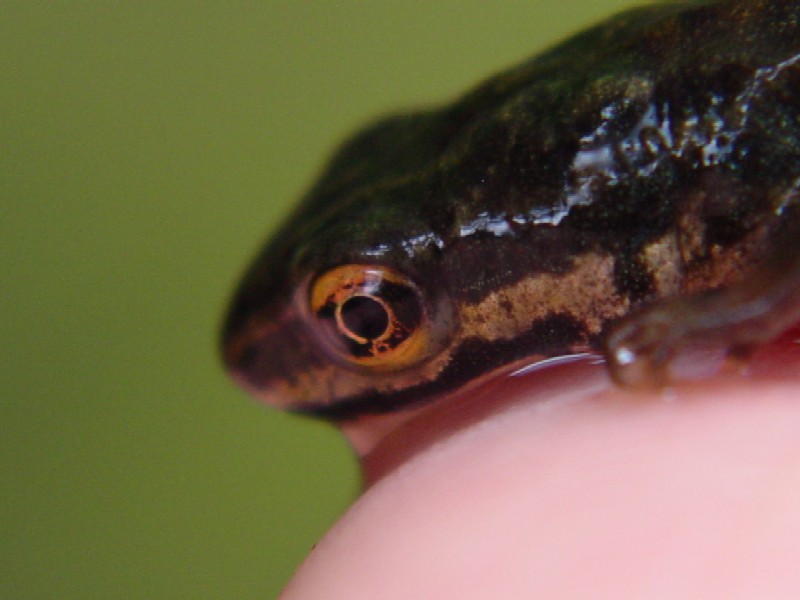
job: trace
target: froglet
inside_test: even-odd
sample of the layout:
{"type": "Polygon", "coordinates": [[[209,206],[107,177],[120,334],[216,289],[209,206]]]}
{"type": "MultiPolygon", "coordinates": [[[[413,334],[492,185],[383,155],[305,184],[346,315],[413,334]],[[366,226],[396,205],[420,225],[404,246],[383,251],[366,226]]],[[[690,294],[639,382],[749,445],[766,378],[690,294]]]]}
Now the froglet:
{"type": "Polygon", "coordinates": [[[225,364],[237,380],[266,402],[294,411],[341,421],[418,406],[519,365],[577,353],[602,353],[615,380],[627,385],[662,379],[676,355],[693,344],[712,344],[737,357],[772,339],[800,320],[800,1],[741,0],[652,6],[627,11],[478,86],[451,105],[387,118],[364,130],[343,145],[307,196],[255,259],[240,284],[225,321],[222,342],[225,364]]]}

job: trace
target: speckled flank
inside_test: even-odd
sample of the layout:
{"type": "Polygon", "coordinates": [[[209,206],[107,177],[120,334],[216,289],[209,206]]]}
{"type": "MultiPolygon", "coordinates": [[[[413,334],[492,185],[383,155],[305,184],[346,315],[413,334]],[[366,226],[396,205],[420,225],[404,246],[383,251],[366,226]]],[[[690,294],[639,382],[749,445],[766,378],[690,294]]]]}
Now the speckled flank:
{"type": "Polygon", "coordinates": [[[463,337],[481,339],[487,341],[512,340],[529,330],[533,324],[554,314],[566,315],[582,324],[587,333],[595,335],[600,333],[604,322],[627,313],[628,300],[618,294],[613,282],[614,263],[612,257],[586,254],[574,259],[574,264],[567,272],[556,274],[545,273],[537,274],[488,294],[479,303],[461,306],[460,318],[463,337]]]}

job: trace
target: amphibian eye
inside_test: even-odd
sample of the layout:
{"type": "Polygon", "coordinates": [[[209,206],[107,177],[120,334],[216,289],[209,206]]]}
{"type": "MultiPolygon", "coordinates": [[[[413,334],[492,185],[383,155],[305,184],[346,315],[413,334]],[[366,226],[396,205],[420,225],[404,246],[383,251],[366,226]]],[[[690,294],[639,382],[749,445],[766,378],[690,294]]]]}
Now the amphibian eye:
{"type": "Polygon", "coordinates": [[[401,369],[420,361],[430,353],[430,325],[419,290],[407,277],[389,268],[366,265],[345,265],[326,272],[312,282],[310,297],[310,307],[320,331],[320,339],[336,357],[352,365],[389,370],[401,369]]]}

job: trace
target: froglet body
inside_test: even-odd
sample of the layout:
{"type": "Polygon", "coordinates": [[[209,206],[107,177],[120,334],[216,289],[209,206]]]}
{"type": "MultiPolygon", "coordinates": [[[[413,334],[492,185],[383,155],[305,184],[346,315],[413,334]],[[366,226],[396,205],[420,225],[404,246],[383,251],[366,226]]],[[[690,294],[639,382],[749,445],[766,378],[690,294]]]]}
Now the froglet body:
{"type": "Polygon", "coordinates": [[[800,317],[800,1],[747,1],[661,5],[628,11],[484,83],[449,106],[386,119],[358,134],[339,150],[316,185],[257,257],[239,286],[223,329],[225,364],[238,380],[266,402],[295,411],[341,420],[417,406],[520,363],[583,352],[604,353],[615,378],[624,384],[658,376],[683,344],[709,341],[737,354],[770,340],[800,317]]]}

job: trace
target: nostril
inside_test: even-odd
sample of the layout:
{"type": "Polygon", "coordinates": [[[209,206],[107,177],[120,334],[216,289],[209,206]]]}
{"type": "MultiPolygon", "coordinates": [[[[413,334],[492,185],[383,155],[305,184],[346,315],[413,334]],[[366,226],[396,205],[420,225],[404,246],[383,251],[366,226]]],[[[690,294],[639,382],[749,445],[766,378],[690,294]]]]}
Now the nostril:
{"type": "Polygon", "coordinates": [[[248,345],[241,349],[236,357],[229,364],[230,367],[241,372],[248,372],[254,369],[259,354],[257,348],[253,345],[248,345]]]}

